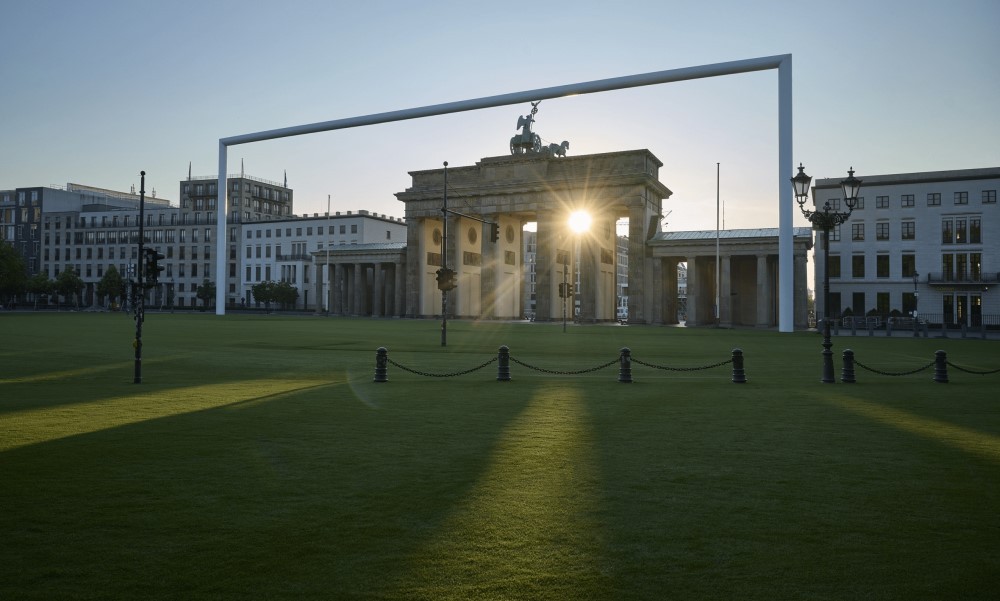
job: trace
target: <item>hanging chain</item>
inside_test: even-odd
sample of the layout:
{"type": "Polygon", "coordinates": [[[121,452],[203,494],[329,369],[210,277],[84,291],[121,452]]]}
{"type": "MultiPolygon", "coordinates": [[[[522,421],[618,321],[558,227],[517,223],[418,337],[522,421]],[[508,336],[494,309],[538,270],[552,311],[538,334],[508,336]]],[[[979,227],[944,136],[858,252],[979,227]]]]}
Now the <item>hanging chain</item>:
{"type": "Polygon", "coordinates": [[[425,372],[409,368],[396,362],[388,357],[386,358],[389,364],[408,372],[418,375],[430,377],[436,377],[441,378],[448,377],[452,377],[464,375],[477,371],[498,360],[496,356],[492,357],[492,358],[480,365],[466,370],[452,373],[447,373],[441,374],[425,372]]]}

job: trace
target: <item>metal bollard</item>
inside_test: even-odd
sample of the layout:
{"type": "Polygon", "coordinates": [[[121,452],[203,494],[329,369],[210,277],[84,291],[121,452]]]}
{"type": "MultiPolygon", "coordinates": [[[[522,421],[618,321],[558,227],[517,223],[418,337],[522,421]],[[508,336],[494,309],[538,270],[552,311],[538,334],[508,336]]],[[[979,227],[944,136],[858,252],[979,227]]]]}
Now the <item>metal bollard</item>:
{"type": "Polygon", "coordinates": [[[843,365],[841,379],[841,383],[856,383],[854,364],[854,352],[850,349],[845,349],[843,352],[843,365]]]}
{"type": "Polygon", "coordinates": [[[379,383],[388,381],[387,374],[387,363],[388,365],[387,350],[385,347],[379,347],[376,352],[376,364],[374,382],[379,383]]]}
{"type": "Polygon", "coordinates": [[[627,347],[623,347],[620,351],[620,368],[618,382],[621,383],[632,383],[630,349],[627,347]]]}
{"type": "Polygon", "coordinates": [[[946,352],[942,350],[937,350],[935,353],[935,364],[933,381],[939,383],[948,383],[947,364],[946,352]]]}
{"type": "Polygon", "coordinates": [[[732,383],[746,383],[747,381],[744,368],[744,362],[743,351],[738,348],[732,349],[732,364],[733,362],[732,379],[732,383]]]}
{"type": "Polygon", "coordinates": [[[509,348],[505,345],[499,346],[498,357],[498,366],[497,381],[511,381],[509,361],[509,348]]]}

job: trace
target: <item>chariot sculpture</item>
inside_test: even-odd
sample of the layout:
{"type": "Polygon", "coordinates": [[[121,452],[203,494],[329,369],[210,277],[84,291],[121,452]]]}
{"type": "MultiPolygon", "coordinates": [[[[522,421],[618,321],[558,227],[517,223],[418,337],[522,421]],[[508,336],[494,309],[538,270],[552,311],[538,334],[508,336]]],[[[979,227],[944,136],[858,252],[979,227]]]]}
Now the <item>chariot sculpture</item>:
{"type": "Polygon", "coordinates": [[[519,116],[517,126],[522,132],[510,138],[510,151],[512,155],[530,154],[548,156],[565,157],[570,143],[564,140],[561,144],[552,144],[544,145],[540,136],[532,131],[532,125],[535,120],[534,116],[538,111],[538,106],[541,101],[531,102],[532,110],[528,116],[519,116]]]}

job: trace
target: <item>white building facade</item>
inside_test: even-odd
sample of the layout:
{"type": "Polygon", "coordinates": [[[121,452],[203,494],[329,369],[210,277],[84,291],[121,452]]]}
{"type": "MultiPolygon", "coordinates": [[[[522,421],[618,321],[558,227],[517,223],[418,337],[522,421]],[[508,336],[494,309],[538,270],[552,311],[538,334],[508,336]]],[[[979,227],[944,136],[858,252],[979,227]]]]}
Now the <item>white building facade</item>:
{"type": "MultiPolygon", "coordinates": [[[[1000,167],[949,171],[883,175],[859,175],[862,185],[857,205],[848,222],[830,231],[830,307],[833,317],[872,315],[883,320],[895,316],[911,317],[915,312],[922,321],[947,327],[1000,326],[1000,291],[997,284],[1000,267],[1000,210],[997,206],[997,191],[1000,187],[1000,167]]],[[[829,202],[834,209],[844,210],[839,179],[818,179],[812,193],[817,208],[829,202]]],[[[824,273],[822,235],[817,231],[815,271],[818,315],[824,315],[823,281],[824,273]]]]}

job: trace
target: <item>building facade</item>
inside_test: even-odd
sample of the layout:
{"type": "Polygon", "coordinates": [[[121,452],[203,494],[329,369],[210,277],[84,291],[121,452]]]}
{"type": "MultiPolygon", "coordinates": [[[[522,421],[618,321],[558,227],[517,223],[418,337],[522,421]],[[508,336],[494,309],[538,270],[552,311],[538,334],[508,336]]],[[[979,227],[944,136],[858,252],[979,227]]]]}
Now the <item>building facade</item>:
{"type": "MultiPolygon", "coordinates": [[[[885,175],[862,175],[861,194],[848,222],[830,231],[830,315],[838,317],[873,316],[883,320],[893,316],[913,316],[935,325],[962,326],[998,325],[1000,306],[997,287],[1000,268],[1000,212],[996,200],[1000,182],[1000,168],[989,168],[885,175]]],[[[813,199],[818,208],[829,202],[833,209],[844,210],[839,179],[818,179],[813,187],[813,199]]],[[[822,283],[825,270],[821,235],[817,235],[815,275],[819,316],[824,314],[822,283]]]]}
{"type": "MultiPolygon", "coordinates": [[[[402,248],[406,230],[402,220],[363,211],[307,216],[293,215],[293,191],[284,185],[242,174],[229,176],[226,233],[226,271],[220,278],[216,271],[217,181],[214,176],[189,178],[180,182],[180,203],[150,196],[145,197],[143,231],[145,245],[164,255],[159,282],[147,292],[148,307],[192,307],[199,304],[197,289],[207,280],[226,289],[227,304],[235,306],[255,304],[249,292],[254,285],[263,281],[288,281],[299,290],[298,309],[325,310],[324,296],[317,287],[326,285],[313,254],[329,249],[389,242],[402,248]]],[[[85,283],[82,305],[104,305],[104,299],[97,298],[96,287],[112,265],[125,280],[134,279],[138,256],[140,196],[132,191],[127,193],[70,183],[65,188],[31,187],[0,191],[0,235],[24,256],[29,277],[43,271],[53,280],[64,270],[73,269],[85,283]]]]}
{"type": "MultiPolygon", "coordinates": [[[[649,242],[652,256],[664,274],[665,287],[662,295],[663,313],[668,324],[683,320],[689,326],[716,325],[723,327],[744,326],[768,328],[778,326],[778,230],[774,228],[662,232],[649,242]]],[[[808,289],[807,254],[812,245],[811,231],[807,228],[794,228],[793,233],[794,327],[800,329],[808,328],[808,289]]]]}

